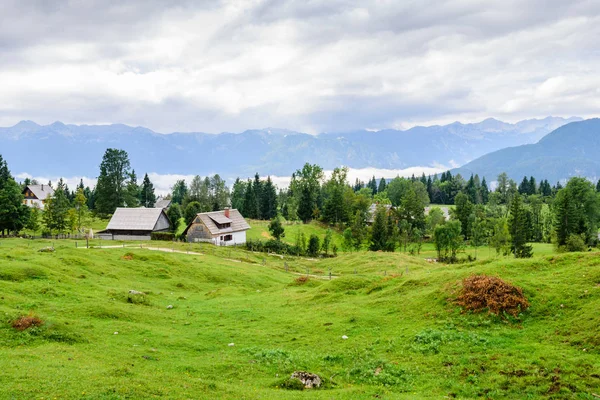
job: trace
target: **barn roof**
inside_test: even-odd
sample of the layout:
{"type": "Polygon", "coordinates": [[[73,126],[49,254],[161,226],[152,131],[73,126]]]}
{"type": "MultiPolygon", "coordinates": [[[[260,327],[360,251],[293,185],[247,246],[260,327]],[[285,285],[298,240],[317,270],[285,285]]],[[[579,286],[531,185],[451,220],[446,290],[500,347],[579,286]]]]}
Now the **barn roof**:
{"type": "Polygon", "coordinates": [[[28,188],[31,191],[36,198],[43,201],[44,200],[49,196],[52,196],[54,193],[54,189],[48,185],[29,185],[23,190],[23,194],[28,188]]]}
{"type": "MultiPolygon", "coordinates": [[[[241,214],[237,209],[231,209],[229,212],[229,218],[225,216],[225,210],[220,211],[201,213],[197,214],[197,216],[208,229],[211,235],[216,235],[228,233],[244,231],[250,229],[249,225],[241,214]],[[231,227],[221,228],[220,230],[216,223],[221,224],[230,223],[231,227]]],[[[183,234],[186,234],[191,225],[195,222],[193,221],[186,229],[183,234]]]]}
{"type": "Polygon", "coordinates": [[[106,229],[107,230],[125,230],[148,231],[153,231],[162,213],[166,215],[162,208],[117,208],[110,221],[106,229]]]}

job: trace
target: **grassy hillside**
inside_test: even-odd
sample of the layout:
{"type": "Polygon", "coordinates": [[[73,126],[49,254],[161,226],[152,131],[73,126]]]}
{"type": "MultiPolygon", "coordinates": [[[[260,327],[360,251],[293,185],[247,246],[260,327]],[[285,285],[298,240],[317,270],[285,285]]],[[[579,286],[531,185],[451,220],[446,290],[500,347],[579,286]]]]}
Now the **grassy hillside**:
{"type": "MultiPolygon", "coordinates": [[[[285,232],[285,236],[282,240],[290,244],[295,244],[296,239],[302,231],[305,235],[307,239],[313,234],[316,234],[322,240],[325,236],[328,227],[324,224],[314,221],[307,224],[304,224],[300,222],[287,222],[284,224],[285,232]]],[[[251,228],[247,233],[247,237],[250,239],[256,239],[265,240],[271,238],[268,227],[270,221],[252,220],[248,220],[251,228]]],[[[340,232],[332,228],[333,236],[332,247],[334,243],[338,247],[338,251],[342,251],[342,246],[343,238],[340,232]]]]}
{"type": "Polygon", "coordinates": [[[59,241],[55,253],[37,253],[48,241],[1,240],[0,246],[0,398],[83,398],[98,399],[153,398],[297,399],[450,398],[554,398],[593,399],[592,393],[600,394],[600,334],[598,330],[600,302],[600,253],[552,255],[526,260],[489,260],[455,266],[433,264],[398,253],[350,253],[323,260],[286,259],[205,245],[169,244],[175,250],[201,252],[205,255],[155,252],[141,248],[76,249],[72,241],[59,241]],[[497,275],[522,287],[532,306],[520,319],[503,319],[482,314],[463,314],[449,299],[459,280],[477,272],[497,275]],[[300,392],[280,389],[281,380],[297,369],[320,374],[326,381],[326,389],[300,392]],[[45,324],[20,332],[11,327],[12,320],[34,312],[45,324]],[[313,278],[303,285],[296,282],[298,275],[284,270],[285,262],[292,271],[323,275],[332,269],[333,280],[313,278]],[[128,302],[129,289],[148,293],[128,302]]]}

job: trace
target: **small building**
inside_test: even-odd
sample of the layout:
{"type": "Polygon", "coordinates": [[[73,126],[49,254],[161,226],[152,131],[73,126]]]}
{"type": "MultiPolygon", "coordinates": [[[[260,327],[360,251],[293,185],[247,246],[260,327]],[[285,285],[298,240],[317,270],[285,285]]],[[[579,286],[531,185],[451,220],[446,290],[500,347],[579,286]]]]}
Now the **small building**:
{"type": "Polygon", "coordinates": [[[244,218],[238,210],[227,208],[221,211],[201,213],[197,214],[196,218],[188,225],[184,232],[188,242],[211,242],[215,244],[224,246],[242,244],[246,242],[246,231],[251,228],[244,218]]]}
{"type": "Polygon", "coordinates": [[[35,207],[43,209],[45,205],[46,199],[54,194],[53,188],[48,185],[42,185],[29,185],[24,188],[22,192],[24,196],[23,203],[30,207],[35,207]]]}
{"type": "Polygon", "coordinates": [[[369,208],[367,222],[366,220],[367,225],[372,225],[374,222],[375,214],[378,206],[384,207],[386,211],[386,214],[389,215],[393,207],[391,204],[385,204],[381,205],[377,203],[373,203],[369,208]]]}
{"type": "Polygon", "coordinates": [[[117,208],[105,230],[96,233],[97,238],[108,240],[150,240],[152,232],[166,232],[170,231],[171,223],[165,212],[162,208],[117,208]]]}
{"type": "Polygon", "coordinates": [[[169,199],[160,199],[158,200],[157,200],[154,206],[154,208],[158,208],[165,209],[165,210],[169,208],[171,204],[171,200],[169,199]]]}

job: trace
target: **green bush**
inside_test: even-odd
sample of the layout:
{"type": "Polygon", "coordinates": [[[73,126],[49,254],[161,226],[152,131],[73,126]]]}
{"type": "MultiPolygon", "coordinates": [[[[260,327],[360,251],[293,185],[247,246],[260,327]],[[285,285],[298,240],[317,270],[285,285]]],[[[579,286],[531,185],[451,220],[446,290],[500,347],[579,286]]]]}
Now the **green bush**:
{"type": "Polygon", "coordinates": [[[587,247],[584,239],[581,235],[571,234],[567,239],[566,243],[565,244],[565,249],[570,252],[582,252],[587,250],[587,247]]]}
{"type": "Polygon", "coordinates": [[[304,390],[304,385],[299,379],[293,378],[286,378],[276,382],[274,386],[278,388],[279,388],[287,390],[304,390]]]}
{"type": "Polygon", "coordinates": [[[170,232],[152,232],[151,235],[151,240],[170,241],[172,241],[175,237],[174,233],[170,232]]]}

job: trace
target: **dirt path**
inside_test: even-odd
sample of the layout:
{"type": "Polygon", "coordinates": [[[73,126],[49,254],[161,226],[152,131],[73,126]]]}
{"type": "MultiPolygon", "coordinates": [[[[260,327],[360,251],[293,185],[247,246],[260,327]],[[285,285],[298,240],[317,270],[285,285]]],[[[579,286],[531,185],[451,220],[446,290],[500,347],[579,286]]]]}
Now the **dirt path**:
{"type": "MultiPolygon", "coordinates": [[[[201,256],[205,254],[201,253],[182,250],[176,250],[172,248],[150,247],[142,247],[134,245],[122,246],[124,245],[114,245],[110,246],[93,246],[89,248],[103,249],[126,248],[145,249],[145,250],[165,252],[172,253],[184,254],[201,256]]],[[[86,247],[77,247],[80,249],[86,249],[86,247]]]]}

